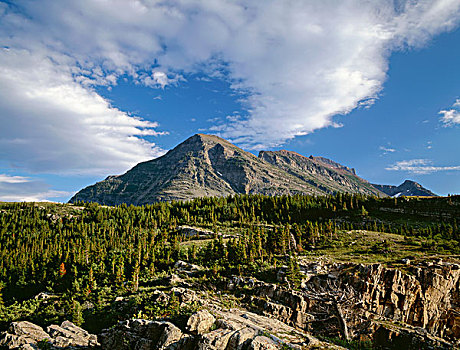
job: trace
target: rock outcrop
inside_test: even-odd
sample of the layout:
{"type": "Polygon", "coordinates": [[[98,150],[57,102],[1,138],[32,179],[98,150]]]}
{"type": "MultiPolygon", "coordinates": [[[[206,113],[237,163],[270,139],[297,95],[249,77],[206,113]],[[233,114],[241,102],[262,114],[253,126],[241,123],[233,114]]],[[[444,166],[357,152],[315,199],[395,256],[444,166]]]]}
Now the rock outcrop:
{"type": "Polygon", "coordinates": [[[249,312],[236,309],[226,310],[213,309],[212,312],[216,313],[217,319],[207,310],[202,310],[191,316],[187,323],[187,333],[183,332],[170,322],[142,320],[138,319],[122,321],[113,328],[104,331],[100,336],[102,349],[119,350],[144,349],[184,350],[201,349],[216,350],[267,349],[279,349],[283,348],[301,349],[307,346],[320,345],[324,348],[335,348],[335,346],[329,345],[276,320],[249,312]]]}
{"type": "MultiPolygon", "coordinates": [[[[187,350],[198,349],[230,350],[245,349],[305,349],[310,347],[331,348],[336,346],[317,340],[316,336],[338,337],[351,340],[370,341],[374,346],[386,349],[449,349],[460,343],[460,265],[441,261],[416,263],[412,259],[403,265],[403,271],[377,264],[330,263],[324,260],[314,262],[300,261],[300,267],[303,277],[300,289],[295,290],[278,283],[267,283],[251,277],[235,276],[222,280],[221,290],[213,292],[194,289],[191,281],[152,292],[150,296],[153,303],[166,304],[174,295],[181,308],[199,304],[199,310],[179,324],[182,328],[166,320],[155,320],[133,319],[122,321],[113,327],[105,330],[97,337],[67,321],[59,325],[51,325],[45,329],[26,321],[12,323],[8,331],[2,334],[0,345],[8,349],[36,349],[39,344],[47,344],[49,349],[93,348],[98,346],[98,338],[102,349],[118,350],[139,349],[187,350]],[[229,308],[225,301],[240,300],[239,308],[229,308]]],[[[176,270],[183,269],[182,274],[187,277],[187,272],[201,268],[184,262],[177,262],[176,270]]],[[[277,273],[280,279],[285,279],[286,273],[277,273]]],[[[127,302],[121,298],[120,303],[127,302]]]]}
{"type": "Polygon", "coordinates": [[[386,268],[382,265],[328,264],[318,266],[318,262],[301,266],[305,275],[301,290],[296,291],[274,284],[237,277],[229,281],[228,288],[234,291],[242,288],[246,291],[251,290],[247,298],[250,305],[267,316],[271,316],[287,324],[314,334],[333,335],[344,337],[344,330],[352,338],[373,340],[382,338],[376,335],[390,332],[394,338],[414,337],[427,344],[438,346],[459,341],[460,337],[460,306],[459,299],[460,265],[448,263],[429,264],[408,267],[408,274],[396,269],[386,268]],[[387,325],[403,325],[403,330],[396,331],[387,325]]]}
{"type": "Polygon", "coordinates": [[[113,328],[103,331],[99,336],[102,349],[122,350],[141,349],[187,349],[192,338],[182,333],[182,331],[173,324],[169,322],[162,322],[139,319],[133,319],[120,322],[113,328]]]}
{"type": "Polygon", "coordinates": [[[28,349],[38,342],[43,341],[48,341],[51,339],[50,335],[45,332],[42,327],[36,325],[30,322],[26,321],[22,321],[20,322],[13,322],[10,326],[7,332],[3,333],[0,340],[0,345],[9,349],[28,349]]]}
{"type": "Polygon", "coordinates": [[[52,325],[48,327],[46,332],[39,326],[27,321],[22,321],[18,322],[13,322],[10,326],[7,332],[3,333],[0,339],[0,346],[9,349],[23,349],[21,350],[37,349],[37,344],[42,343],[47,345],[49,349],[59,349],[77,347],[80,349],[91,348],[98,345],[97,336],[89,333],[83,329],[68,321],[64,321],[60,326],[56,325],[52,325]]]}

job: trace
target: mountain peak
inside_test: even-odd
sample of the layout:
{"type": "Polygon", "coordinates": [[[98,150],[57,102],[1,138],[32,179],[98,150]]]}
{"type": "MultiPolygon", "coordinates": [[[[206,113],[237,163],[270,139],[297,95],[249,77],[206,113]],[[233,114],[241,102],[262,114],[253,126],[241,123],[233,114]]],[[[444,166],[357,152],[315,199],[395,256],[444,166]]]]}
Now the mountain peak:
{"type": "Polygon", "coordinates": [[[181,145],[193,145],[191,144],[199,145],[197,144],[213,146],[217,144],[221,144],[222,146],[234,148],[239,148],[228,141],[216,135],[208,134],[197,133],[187,139],[177,146],[174,148],[180,148],[181,145]]]}
{"type": "Polygon", "coordinates": [[[216,135],[210,134],[197,133],[190,138],[195,138],[193,137],[199,138],[205,141],[210,141],[219,142],[228,143],[228,141],[216,135]]]}
{"type": "Polygon", "coordinates": [[[195,134],[168,152],[163,156],[137,165],[126,173],[117,177],[112,177],[84,189],[77,193],[70,201],[93,201],[109,205],[125,203],[139,205],[160,201],[183,200],[207,196],[224,196],[242,193],[247,194],[285,195],[301,193],[316,195],[324,194],[328,192],[287,173],[283,170],[239,148],[228,141],[215,135],[195,134]]]}
{"type": "Polygon", "coordinates": [[[388,195],[393,197],[406,196],[437,196],[436,194],[429,190],[425,188],[420,184],[414,181],[410,180],[406,180],[398,186],[390,185],[381,185],[373,184],[373,186],[388,195]]]}
{"type": "Polygon", "coordinates": [[[409,185],[413,186],[422,187],[422,185],[412,180],[410,180],[406,179],[400,186],[405,186],[409,185]]]}
{"type": "Polygon", "coordinates": [[[184,200],[207,196],[226,196],[236,194],[286,195],[301,194],[320,195],[343,192],[383,196],[384,194],[365,180],[355,175],[354,170],[323,157],[307,157],[289,150],[273,151],[261,151],[258,158],[218,136],[198,133],[190,137],[161,157],[139,164],[124,174],[110,177],[78,192],[70,201],[92,201],[108,205],[115,205],[123,203],[139,205],[161,201],[184,200]]]}

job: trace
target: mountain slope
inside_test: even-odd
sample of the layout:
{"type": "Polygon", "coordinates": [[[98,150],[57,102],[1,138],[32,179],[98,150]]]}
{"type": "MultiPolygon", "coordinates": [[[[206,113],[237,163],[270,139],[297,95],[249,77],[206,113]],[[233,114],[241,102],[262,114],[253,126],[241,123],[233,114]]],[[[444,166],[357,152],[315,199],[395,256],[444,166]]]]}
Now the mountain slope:
{"type": "Polygon", "coordinates": [[[393,197],[406,196],[438,196],[418,183],[410,180],[405,180],[402,184],[398,186],[388,185],[381,185],[373,184],[373,186],[388,195],[393,197]]]}
{"type": "Polygon", "coordinates": [[[327,193],[341,192],[360,193],[370,195],[384,195],[379,190],[374,187],[367,181],[357,176],[354,169],[342,165],[326,158],[320,157],[306,157],[291,151],[282,150],[280,151],[261,151],[258,157],[276,166],[290,174],[312,185],[322,192],[327,193]]]}
{"type": "Polygon", "coordinates": [[[74,202],[78,200],[91,201],[111,205],[125,203],[139,205],[158,201],[183,200],[205,196],[223,196],[240,193],[257,193],[271,195],[302,193],[311,194],[322,194],[322,191],[245,151],[223,139],[212,135],[197,134],[186,140],[163,156],[156,159],[138,164],[126,173],[119,176],[111,176],[104,180],[86,188],[77,193],[70,201],[74,202]]]}
{"type": "Polygon", "coordinates": [[[100,182],[79,191],[70,201],[92,201],[108,205],[117,205],[123,203],[139,205],[160,201],[183,200],[206,196],[224,196],[236,194],[263,194],[268,195],[301,194],[322,195],[339,191],[366,194],[385,195],[354,174],[354,170],[324,158],[308,158],[288,151],[270,152],[262,152],[258,157],[241,149],[220,137],[210,135],[196,134],[174,148],[161,157],[137,165],[123,175],[111,176],[100,182]]]}

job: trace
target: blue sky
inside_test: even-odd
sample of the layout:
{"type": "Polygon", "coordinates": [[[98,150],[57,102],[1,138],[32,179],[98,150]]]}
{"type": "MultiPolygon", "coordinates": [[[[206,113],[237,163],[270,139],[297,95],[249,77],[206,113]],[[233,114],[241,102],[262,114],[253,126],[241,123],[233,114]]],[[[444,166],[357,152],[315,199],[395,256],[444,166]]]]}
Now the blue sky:
{"type": "Polygon", "coordinates": [[[110,6],[94,0],[70,1],[20,1],[0,3],[0,119],[0,200],[48,200],[67,201],[76,191],[109,175],[123,173],[138,162],[155,158],[197,132],[217,134],[256,154],[259,150],[288,149],[306,155],[324,156],[356,169],[359,175],[373,183],[398,184],[407,179],[414,179],[439,194],[460,193],[460,4],[459,0],[394,2],[340,1],[304,2],[268,1],[263,3],[252,1],[110,1],[110,6]]]}

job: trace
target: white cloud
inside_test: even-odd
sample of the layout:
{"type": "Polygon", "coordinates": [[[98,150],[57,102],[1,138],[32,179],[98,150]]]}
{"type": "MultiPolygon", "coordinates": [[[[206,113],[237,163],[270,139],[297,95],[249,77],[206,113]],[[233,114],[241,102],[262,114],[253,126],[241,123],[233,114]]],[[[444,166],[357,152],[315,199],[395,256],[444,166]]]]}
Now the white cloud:
{"type": "Polygon", "coordinates": [[[150,76],[145,76],[141,78],[142,83],[146,85],[151,87],[158,88],[158,87],[163,89],[168,85],[177,85],[179,81],[185,81],[185,80],[181,75],[177,74],[170,76],[164,72],[156,70],[154,70],[150,76]]]}
{"type": "Polygon", "coordinates": [[[50,186],[41,180],[28,177],[8,175],[9,174],[0,174],[0,201],[19,201],[17,202],[26,201],[28,202],[32,201],[36,202],[41,201],[46,201],[53,197],[61,200],[66,200],[71,194],[70,192],[53,190],[50,186]]]}
{"type": "Polygon", "coordinates": [[[445,127],[453,126],[457,124],[458,125],[460,125],[460,99],[457,99],[455,103],[453,104],[451,109],[446,110],[442,110],[438,113],[442,115],[441,120],[443,123],[445,127]]]}
{"type": "Polygon", "coordinates": [[[0,122],[7,127],[0,132],[0,157],[35,171],[49,171],[114,172],[161,153],[160,149],[138,137],[154,133],[155,124],[138,119],[114,108],[91,89],[95,85],[115,85],[121,76],[128,75],[137,83],[160,88],[179,83],[184,75],[198,73],[202,76],[228,79],[235,91],[244,93],[242,98],[248,114],[236,120],[226,120],[214,129],[244,147],[274,146],[298,135],[304,135],[320,128],[340,126],[332,117],[338,114],[345,114],[359,106],[369,106],[377,98],[385,80],[391,51],[409,47],[420,47],[433,36],[457,26],[460,15],[459,0],[381,1],[279,1],[181,0],[158,2],[116,0],[42,1],[17,0],[14,7],[3,4],[0,13],[0,39],[6,48],[0,54],[0,102],[0,122]]]}
{"type": "Polygon", "coordinates": [[[432,161],[427,159],[413,159],[411,160],[406,160],[400,161],[386,168],[386,170],[395,171],[404,171],[415,174],[427,174],[444,171],[460,171],[460,166],[434,166],[432,161]]]}
{"type": "Polygon", "coordinates": [[[35,172],[94,174],[102,174],[124,171],[138,162],[152,158],[161,154],[162,150],[137,136],[156,135],[157,124],[134,117],[113,107],[94,91],[79,84],[73,78],[68,65],[56,64],[52,59],[25,50],[9,49],[0,49],[0,109],[1,113],[0,144],[0,159],[9,161],[16,166],[35,172]]]}
{"type": "MultiPolygon", "coordinates": [[[[64,191],[57,191],[51,190],[43,192],[35,192],[31,193],[27,192],[21,195],[21,190],[16,188],[14,193],[8,194],[4,194],[0,193],[0,201],[9,202],[49,202],[51,198],[58,198],[59,203],[65,201],[67,197],[72,193],[64,191]]],[[[3,192],[1,186],[0,187],[0,192],[3,192]]]]}

